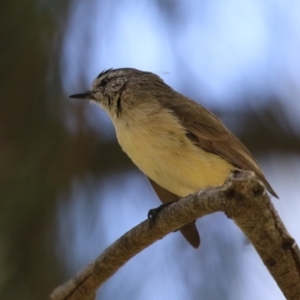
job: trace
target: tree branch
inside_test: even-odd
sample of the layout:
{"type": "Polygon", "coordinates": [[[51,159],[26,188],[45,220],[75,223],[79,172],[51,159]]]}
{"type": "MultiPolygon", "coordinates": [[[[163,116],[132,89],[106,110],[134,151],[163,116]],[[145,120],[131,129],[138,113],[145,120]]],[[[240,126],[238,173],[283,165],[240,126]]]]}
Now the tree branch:
{"type": "Polygon", "coordinates": [[[262,184],[251,171],[233,171],[222,187],[204,189],[199,192],[192,194],[165,208],[159,213],[154,221],[146,220],[126,233],[103,252],[99,257],[66,283],[54,290],[51,296],[51,300],[90,300],[95,298],[96,290],[123,265],[132,257],[156,241],[162,238],[169,233],[192,221],[205,215],[220,211],[222,211],[238,225],[253,245],[285,296],[289,300],[299,299],[300,291],[300,252],[295,240],[289,235],[272,204],[262,184]]]}

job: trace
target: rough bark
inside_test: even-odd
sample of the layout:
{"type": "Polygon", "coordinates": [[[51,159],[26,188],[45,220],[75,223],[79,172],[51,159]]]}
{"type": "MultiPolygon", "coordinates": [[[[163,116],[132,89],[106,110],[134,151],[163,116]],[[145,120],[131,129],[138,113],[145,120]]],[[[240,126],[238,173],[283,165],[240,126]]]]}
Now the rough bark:
{"type": "Polygon", "coordinates": [[[132,257],[156,241],[185,224],[210,213],[222,211],[238,225],[253,245],[276,282],[287,299],[300,299],[300,252],[295,240],[290,236],[275,210],[263,185],[251,171],[233,171],[222,187],[205,189],[188,196],[165,208],[156,216],[155,220],[146,220],[126,233],[103,252],[99,257],[66,283],[54,290],[51,296],[51,300],[90,300],[95,298],[96,290],[123,265],[132,257]]]}

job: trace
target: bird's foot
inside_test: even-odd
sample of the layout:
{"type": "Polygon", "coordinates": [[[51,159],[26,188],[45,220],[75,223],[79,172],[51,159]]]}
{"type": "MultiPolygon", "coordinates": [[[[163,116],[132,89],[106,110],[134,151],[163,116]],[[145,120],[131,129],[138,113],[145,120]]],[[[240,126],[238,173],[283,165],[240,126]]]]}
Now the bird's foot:
{"type": "Polygon", "coordinates": [[[163,209],[171,204],[172,204],[176,201],[171,201],[173,202],[169,202],[165,204],[163,204],[156,208],[152,209],[149,210],[148,215],[148,219],[154,221],[155,221],[156,218],[160,211],[164,210],[163,209]]]}
{"type": "MultiPolygon", "coordinates": [[[[160,212],[162,210],[166,207],[175,202],[177,201],[173,201],[165,204],[163,204],[156,208],[152,209],[149,210],[148,215],[148,219],[153,222],[155,222],[155,220],[157,216],[160,212]]],[[[172,231],[175,232],[179,230],[179,229],[172,231]]]]}

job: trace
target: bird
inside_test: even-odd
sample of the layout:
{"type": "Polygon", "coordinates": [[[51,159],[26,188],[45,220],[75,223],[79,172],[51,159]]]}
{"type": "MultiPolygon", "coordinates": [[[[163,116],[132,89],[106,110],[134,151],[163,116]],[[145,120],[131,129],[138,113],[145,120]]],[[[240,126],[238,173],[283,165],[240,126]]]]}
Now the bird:
{"type": "MultiPolygon", "coordinates": [[[[234,134],[230,132],[218,117],[197,102],[177,92],[154,73],[131,68],[112,68],[103,71],[95,78],[90,89],[85,92],[72,95],[69,98],[86,99],[97,104],[107,112],[114,126],[118,142],[124,152],[130,157],[133,162],[147,177],[151,185],[163,204],[171,203],[204,188],[221,186],[234,168],[253,171],[266,188],[274,197],[279,198],[266,179],[261,168],[251,153],[234,134]]],[[[200,246],[200,236],[194,222],[182,226],[179,230],[190,244],[196,249],[200,246]]]]}

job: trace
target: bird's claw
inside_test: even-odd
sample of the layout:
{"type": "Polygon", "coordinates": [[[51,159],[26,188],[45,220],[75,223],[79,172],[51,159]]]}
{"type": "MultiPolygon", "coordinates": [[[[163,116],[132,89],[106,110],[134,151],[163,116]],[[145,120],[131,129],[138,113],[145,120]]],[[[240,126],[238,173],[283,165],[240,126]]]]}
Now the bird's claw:
{"type": "Polygon", "coordinates": [[[173,202],[169,202],[165,204],[163,204],[156,208],[152,209],[149,210],[148,214],[148,218],[149,220],[153,220],[154,221],[157,216],[160,212],[162,210],[166,207],[175,202],[175,201],[173,202]]]}

